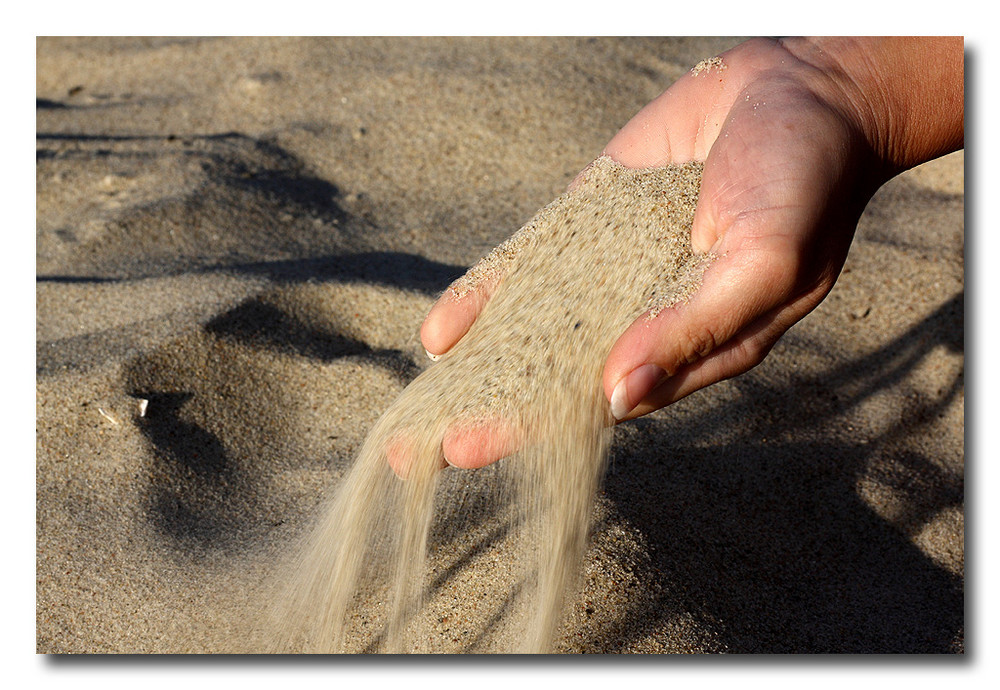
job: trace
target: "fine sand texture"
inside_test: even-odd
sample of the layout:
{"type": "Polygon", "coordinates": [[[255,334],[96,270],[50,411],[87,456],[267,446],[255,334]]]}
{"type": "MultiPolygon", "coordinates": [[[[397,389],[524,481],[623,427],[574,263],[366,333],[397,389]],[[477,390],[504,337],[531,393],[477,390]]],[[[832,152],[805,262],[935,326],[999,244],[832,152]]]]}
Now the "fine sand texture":
{"type": "MultiPolygon", "coordinates": [[[[425,313],[446,287],[562,192],[630,116],[691,67],[737,43],[737,39],[263,39],[41,38],[37,40],[36,430],[36,650],[41,653],[256,652],[277,644],[258,616],[274,579],[317,523],[379,419],[413,380],[434,370],[416,335],[425,313]]],[[[568,653],[962,653],[964,649],[964,158],[960,152],[912,170],[884,186],[866,209],[842,277],[825,303],[786,335],[761,367],[614,430],[578,573],[550,649],[568,653]]],[[[508,651],[504,624],[519,612],[510,595],[521,577],[511,517],[491,501],[510,461],[479,470],[442,470],[443,501],[436,501],[423,624],[409,651],[508,651]]],[[[348,632],[351,651],[381,651],[386,602],[375,587],[356,602],[348,632]]]]}
{"type": "Polygon", "coordinates": [[[290,559],[291,572],[278,575],[291,604],[261,628],[264,635],[289,638],[278,642],[277,650],[341,651],[353,637],[348,619],[386,633],[371,641],[379,652],[423,651],[422,643],[453,639],[453,646],[425,650],[458,652],[472,640],[481,640],[470,651],[541,653],[551,650],[567,596],[576,586],[588,540],[594,497],[606,467],[613,417],[601,383],[605,357],[624,329],[650,309],[680,303],[697,288],[710,257],[695,256],[690,249],[691,229],[701,182],[702,163],[651,170],[628,170],[604,155],[587,168],[572,190],[557,198],[449,289],[459,295],[485,280],[499,280],[497,288],[468,333],[430,369],[416,378],[375,424],[349,476],[344,479],[300,558],[290,559]],[[487,549],[475,539],[456,551],[464,556],[501,552],[512,567],[508,585],[498,579],[488,584],[500,606],[477,605],[477,621],[466,607],[460,634],[441,635],[434,619],[452,616],[451,604],[434,602],[442,569],[450,579],[466,579],[460,561],[450,557],[457,542],[469,542],[471,518],[494,525],[496,546],[487,549]],[[466,425],[500,425],[525,445],[517,454],[471,481],[470,472],[439,472],[450,462],[444,442],[448,428],[466,425]],[[374,626],[369,606],[350,606],[356,590],[385,603],[386,617],[374,626]]]}

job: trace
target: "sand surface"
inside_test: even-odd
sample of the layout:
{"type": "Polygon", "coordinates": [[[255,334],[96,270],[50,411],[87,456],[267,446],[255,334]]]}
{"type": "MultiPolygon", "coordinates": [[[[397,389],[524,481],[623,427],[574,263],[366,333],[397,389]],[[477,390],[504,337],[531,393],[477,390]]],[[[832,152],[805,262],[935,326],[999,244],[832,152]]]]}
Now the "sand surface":
{"type": "MultiPolygon", "coordinates": [[[[736,43],[729,39],[39,39],[37,42],[36,430],[37,508],[36,650],[43,653],[240,651],[257,586],[343,476],[377,417],[429,363],[416,334],[425,313],[446,285],[561,192],[631,115],[690,67],[736,43]]],[[[867,208],[843,276],[827,300],[783,339],[761,367],[617,429],[585,567],[585,584],[556,646],[564,652],[963,652],[964,648],[964,158],[960,152],[912,171],[886,184],[867,208]]],[[[440,635],[459,630],[468,606],[495,604],[491,581],[505,576],[503,559],[475,546],[497,539],[487,517],[462,537],[461,568],[440,579],[440,635]]]]}

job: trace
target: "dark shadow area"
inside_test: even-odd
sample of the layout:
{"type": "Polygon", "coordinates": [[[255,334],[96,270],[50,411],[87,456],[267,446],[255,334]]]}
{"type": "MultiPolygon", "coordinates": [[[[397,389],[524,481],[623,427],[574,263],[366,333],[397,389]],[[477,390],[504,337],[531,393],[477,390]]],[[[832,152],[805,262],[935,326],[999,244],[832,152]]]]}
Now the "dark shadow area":
{"type": "Polygon", "coordinates": [[[305,280],[344,282],[361,282],[416,291],[433,296],[440,294],[448,285],[467,271],[469,267],[438,262],[415,254],[391,251],[367,251],[340,255],[290,261],[265,262],[232,266],[232,270],[258,275],[264,275],[277,282],[297,282],[305,280]]]}
{"type": "Polygon", "coordinates": [[[36,98],[36,109],[46,110],[57,109],[65,109],[70,107],[61,102],[48,99],[40,98],[36,98]]]}
{"type": "Polygon", "coordinates": [[[963,392],[962,375],[933,399],[914,401],[898,423],[875,438],[853,440],[841,433],[816,431],[877,392],[897,385],[934,347],[963,348],[963,296],[961,292],[909,331],[873,353],[814,377],[804,377],[791,388],[772,387],[751,376],[736,380],[744,396],[679,420],[641,419],[621,428],[604,488],[622,518],[642,530],[648,540],[650,561],[642,567],[656,595],[589,640],[589,646],[618,635],[622,649],[684,612],[710,632],[715,651],[735,653],[946,653],[964,650],[964,581],[927,558],[911,541],[910,535],[945,508],[964,505],[964,477],[946,474],[939,464],[915,451],[898,452],[890,459],[904,471],[871,477],[876,454],[891,451],[894,442],[922,426],[963,392]],[[904,507],[891,525],[859,497],[857,484],[863,476],[906,498],[904,507]],[[748,430],[736,444],[714,445],[711,440],[736,424],[748,430]],[[901,477],[920,477],[920,487],[898,486],[901,477]],[[676,439],[672,447],[662,448],[662,439],[676,439]]]}
{"type": "MultiPolygon", "coordinates": [[[[683,446],[674,449],[669,459],[651,452],[627,458],[630,476],[626,482],[609,475],[606,492],[630,524],[640,526],[649,541],[649,576],[655,577],[658,591],[652,602],[622,615],[622,629],[603,632],[599,639],[620,639],[622,648],[659,628],[674,615],[685,612],[711,633],[715,651],[735,653],[950,653],[963,631],[964,590],[962,581],[930,561],[906,536],[877,515],[857,496],[855,482],[867,455],[864,447],[832,443],[723,446],[706,450],[683,446]],[[646,494],[636,490],[642,483],[650,487],[646,494]]],[[[939,509],[961,499],[960,488],[944,496],[939,509]]]]}
{"type": "MultiPolygon", "coordinates": [[[[89,95],[85,102],[72,98],[80,91],[74,91],[67,94],[67,100],[60,100],[36,98],[36,111],[41,111],[50,114],[50,118],[54,114],[61,116],[68,114],[72,117],[74,111],[108,110],[141,107],[169,103],[171,99],[146,95],[140,98],[133,98],[133,94],[125,94],[116,97],[106,93],[89,95]]],[[[53,151],[45,149],[36,149],[36,161],[53,157],[53,151]]],[[[46,134],[45,138],[52,140],[59,138],[70,139],[73,135],[46,134]]]]}
{"type": "Polygon", "coordinates": [[[217,135],[207,135],[203,138],[209,143],[222,142],[229,143],[238,141],[242,147],[251,147],[255,155],[244,158],[220,149],[213,149],[207,159],[212,166],[211,177],[233,188],[271,199],[279,204],[292,207],[311,216],[336,224],[347,219],[347,214],[335,201],[342,194],[336,186],[310,172],[302,161],[272,141],[254,138],[235,132],[217,135]],[[268,165],[261,165],[256,161],[265,161],[268,165]]]}
{"type": "MultiPolygon", "coordinates": [[[[175,357],[176,343],[131,358],[124,370],[124,386],[129,395],[148,400],[148,414],[138,422],[152,446],[153,461],[149,469],[148,517],[160,531],[188,547],[236,551],[250,548],[274,526],[274,505],[281,498],[271,495],[270,476],[304,462],[298,454],[287,452],[297,442],[279,430],[283,396],[292,394],[277,384],[254,380],[262,375],[248,368],[245,381],[232,381],[214,371],[218,341],[231,341],[249,352],[271,350],[327,362],[349,358],[386,369],[405,385],[421,371],[410,355],[395,349],[378,349],[334,331],[314,329],[273,305],[254,297],[205,324],[201,332],[179,347],[186,355],[175,357]],[[232,419],[218,419],[214,411],[221,395],[235,412],[232,419]]],[[[329,467],[330,458],[316,459],[317,466],[329,467]]]]}
{"type": "MultiPolygon", "coordinates": [[[[178,271],[174,274],[226,272],[265,276],[277,282],[300,282],[312,280],[339,282],[362,282],[415,291],[434,296],[441,293],[452,282],[465,273],[468,267],[438,262],[421,256],[402,252],[382,251],[370,251],[320,257],[205,267],[191,271],[178,271]]],[[[53,274],[36,276],[36,282],[46,282],[72,284],[87,283],[122,283],[125,279],[95,275],[73,275],[53,274]]],[[[162,272],[154,274],[134,276],[128,280],[140,280],[163,276],[162,272]]]]}
{"type": "MultiPolygon", "coordinates": [[[[357,254],[233,266],[225,269],[205,269],[194,273],[205,273],[218,270],[264,276],[276,283],[299,283],[313,281],[344,283],[358,282],[415,291],[434,297],[465,271],[464,267],[440,263],[415,255],[393,252],[368,252],[357,254]]],[[[235,310],[215,318],[208,327],[221,335],[253,341],[259,344],[328,361],[331,357],[363,356],[388,369],[408,383],[419,371],[408,354],[392,349],[376,349],[337,334],[315,331],[301,324],[290,322],[290,317],[270,309],[263,303],[252,300],[235,310]]],[[[152,328],[151,324],[139,322],[111,329],[64,338],[51,342],[38,343],[36,349],[36,376],[67,370],[85,370],[113,358],[141,349],[142,337],[152,328]]],[[[80,284],[87,283],[122,283],[127,281],[97,276],[36,276],[36,283],[80,284]]]]}
{"type": "MultiPolygon", "coordinates": [[[[752,376],[739,379],[741,389],[756,407],[775,409],[764,416],[767,434],[772,437],[815,426],[860,405],[877,393],[897,385],[908,376],[933,349],[942,346],[955,353],[964,352],[964,291],[956,294],[908,331],[868,355],[847,362],[815,376],[796,377],[788,390],[767,386],[758,386],[752,376]],[[809,401],[808,409],[798,409],[802,401],[809,401]]],[[[701,437],[709,437],[731,423],[736,414],[734,408],[744,406],[742,402],[698,415],[693,426],[701,437]]],[[[923,401],[918,410],[929,415],[948,405],[964,387],[964,376],[960,376],[934,401],[923,401]]],[[[920,420],[915,419],[903,428],[915,427],[920,420]]]]}
{"type": "Polygon", "coordinates": [[[151,468],[147,513],[153,525],[164,534],[189,547],[233,547],[238,545],[236,538],[254,524],[256,490],[249,478],[229,455],[222,441],[188,416],[183,409],[196,395],[191,392],[154,392],[139,390],[132,395],[149,400],[149,413],[142,421],[141,428],[156,450],[151,468]]]}
{"type": "Polygon", "coordinates": [[[36,275],[36,283],[44,283],[48,282],[66,284],[82,284],[117,283],[124,282],[119,279],[95,276],[81,276],[59,275],[45,276],[47,275],[36,275]]]}
{"type": "Polygon", "coordinates": [[[335,359],[357,357],[390,371],[405,385],[419,374],[420,369],[408,354],[396,349],[373,349],[365,343],[332,331],[321,331],[307,326],[271,304],[252,298],[236,308],[213,319],[206,325],[206,331],[222,338],[232,339],[254,349],[270,349],[329,362],[335,359]]]}

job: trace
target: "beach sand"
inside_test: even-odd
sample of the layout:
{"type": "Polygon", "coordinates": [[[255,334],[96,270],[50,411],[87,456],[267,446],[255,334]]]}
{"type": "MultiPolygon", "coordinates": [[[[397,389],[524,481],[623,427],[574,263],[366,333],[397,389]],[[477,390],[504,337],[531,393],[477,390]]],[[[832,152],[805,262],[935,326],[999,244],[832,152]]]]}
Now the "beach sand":
{"type": "MultiPolygon", "coordinates": [[[[264,577],[304,531],[346,471],[374,422],[414,377],[430,365],[416,334],[426,311],[445,287],[557,195],[636,111],[692,66],[734,45],[737,39],[221,39],[37,39],[36,443],[37,488],[36,650],[43,653],[249,652],[247,626],[264,577]]],[[[619,653],[964,652],[964,155],[959,152],[911,171],[886,184],[868,206],[842,277],[825,303],[786,335],[761,367],[617,429],[579,594],[557,642],[557,651],[619,653]]],[[[463,626],[472,608],[494,606],[507,565],[486,513],[453,539],[438,594],[440,636],[467,650],[463,626]]]]}

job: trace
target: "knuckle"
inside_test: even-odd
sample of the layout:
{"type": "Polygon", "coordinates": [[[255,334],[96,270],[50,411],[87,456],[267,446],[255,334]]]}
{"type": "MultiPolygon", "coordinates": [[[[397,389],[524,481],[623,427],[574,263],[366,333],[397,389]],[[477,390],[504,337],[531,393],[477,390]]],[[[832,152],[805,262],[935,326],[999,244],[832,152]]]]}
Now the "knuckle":
{"type": "Polygon", "coordinates": [[[741,343],[737,348],[737,353],[738,360],[742,362],[742,367],[743,371],[747,371],[757,366],[763,362],[771,350],[772,344],[756,339],[749,339],[741,343]]]}
{"type": "Polygon", "coordinates": [[[678,362],[680,366],[692,363],[707,356],[717,347],[718,341],[715,334],[711,329],[702,327],[693,327],[684,331],[679,341],[678,362]]]}

